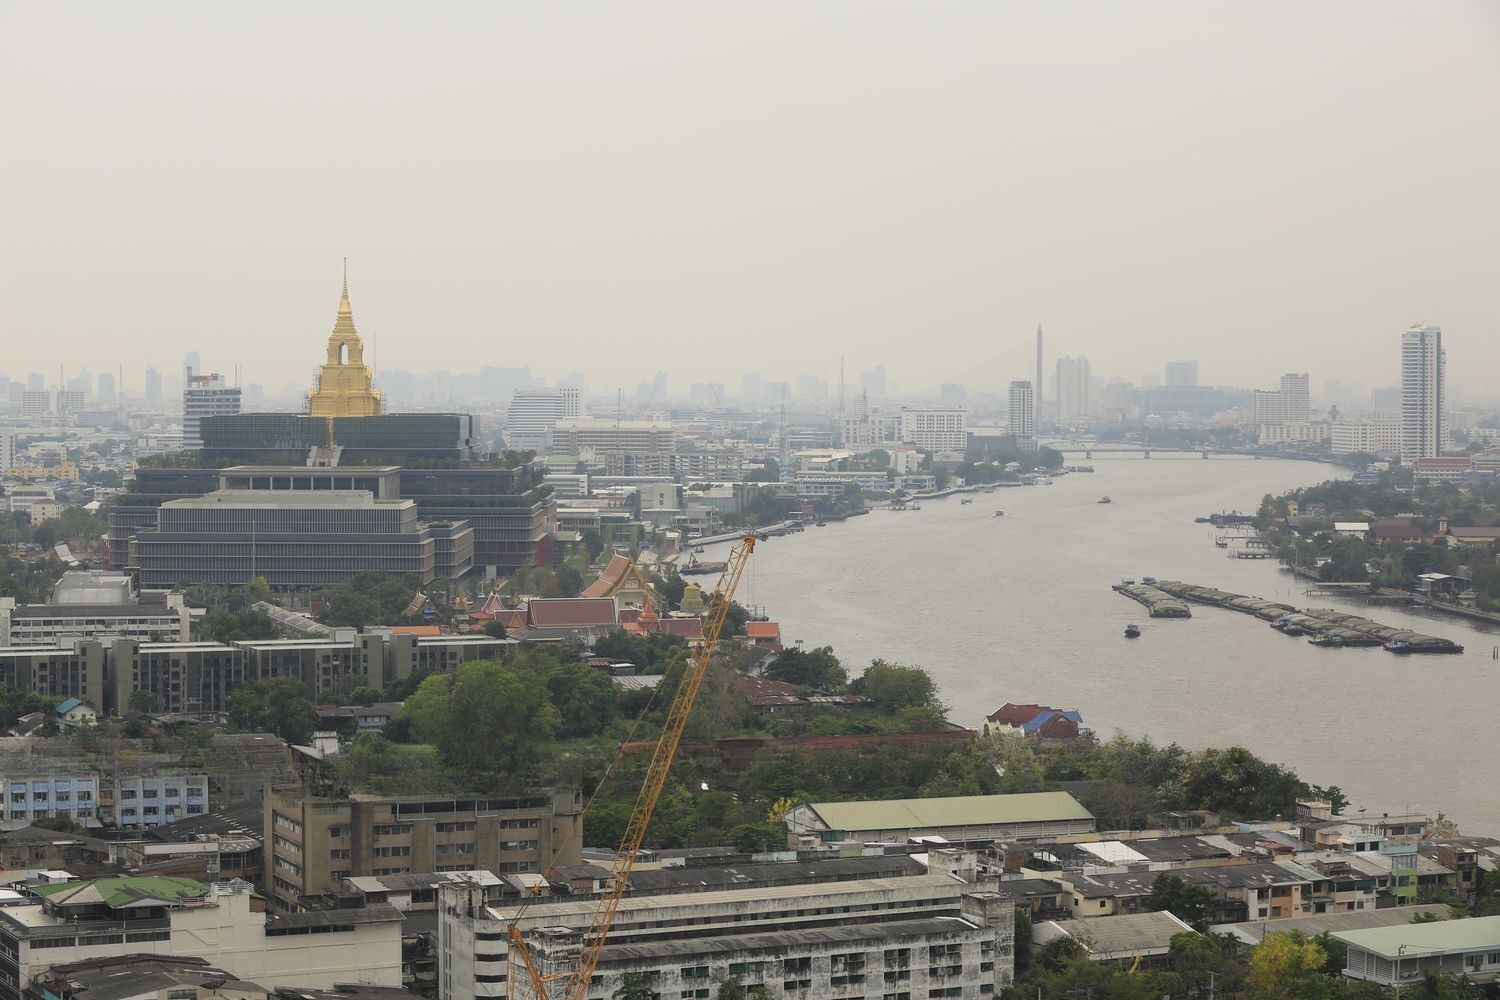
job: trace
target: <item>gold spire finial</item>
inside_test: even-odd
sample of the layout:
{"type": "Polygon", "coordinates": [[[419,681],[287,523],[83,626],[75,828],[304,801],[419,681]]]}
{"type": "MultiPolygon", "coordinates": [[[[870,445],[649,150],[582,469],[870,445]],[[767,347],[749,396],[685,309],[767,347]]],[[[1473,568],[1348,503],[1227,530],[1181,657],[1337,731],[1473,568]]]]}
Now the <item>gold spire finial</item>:
{"type": "Polygon", "coordinates": [[[347,282],[347,258],[344,258],[343,283],[335,323],[327,343],[327,361],[320,369],[317,384],[309,396],[309,411],[312,415],[330,418],[330,445],[332,441],[331,417],[376,415],[381,412],[380,393],[372,387],[372,373],[363,361],[363,345],[354,326],[347,282]]]}
{"type": "Polygon", "coordinates": [[[340,305],[338,310],[341,315],[346,314],[352,315],[352,309],[350,305],[347,281],[347,256],[343,260],[343,280],[340,305]]]}

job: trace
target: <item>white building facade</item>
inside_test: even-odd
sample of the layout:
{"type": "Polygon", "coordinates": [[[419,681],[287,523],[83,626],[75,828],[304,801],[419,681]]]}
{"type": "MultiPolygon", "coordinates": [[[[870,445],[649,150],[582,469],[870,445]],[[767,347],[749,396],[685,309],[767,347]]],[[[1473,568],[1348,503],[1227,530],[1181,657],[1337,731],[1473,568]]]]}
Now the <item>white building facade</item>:
{"type": "Polygon", "coordinates": [[[1091,412],[1092,394],[1092,374],[1090,360],[1085,357],[1062,357],[1056,363],[1057,397],[1057,417],[1064,420],[1088,416],[1091,412]]]}
{"type": "Polygon", "coordinates": [[[241,413],[241,388],[229,386],[223,376],[215,373],[206,375],[191,374],[183,392],[183,451],[203,450],[200,424],[202,418],[211,416],[234,415],[241,413]]]}
{"type": "Polygon", "coordinates": [[[903,442],[912,444],[924,450],[935,452],[962,453],[967,450],[967,410],[961,407],[945,408],[917,408],[903,407],[900,412],[901,426],[900,435],[903,442]]]}
{"type": "Polygon", "coordinates": [[[1033,384],[1028,380],[1016,380],[1009,383],[1008,404],[1010,432],[1018,438],[1034,436],[1036,431],[1035,418],[1035,396],[1033,384]]]}
{"type": "Polygon", "coordinates": [[[1403,332],[1401,348],[1401,436],[1400,457],[1403,463],[1411,463],[1420,458],[1440,456],[1447,445],[1447,430],[1445,378],[1446,359],[1440,327],[1417,325],[1403,332]]]}
{"type": "Polygon", "coordinates": [[[582,412],[580,388],[564,387],[522,389],[515,392],[507,410],[506,442],[512,448],[518,450],[531,450],[540,453],[546,452],[552,446],[552,431],[559,420],[579,418],[582,412]]]}

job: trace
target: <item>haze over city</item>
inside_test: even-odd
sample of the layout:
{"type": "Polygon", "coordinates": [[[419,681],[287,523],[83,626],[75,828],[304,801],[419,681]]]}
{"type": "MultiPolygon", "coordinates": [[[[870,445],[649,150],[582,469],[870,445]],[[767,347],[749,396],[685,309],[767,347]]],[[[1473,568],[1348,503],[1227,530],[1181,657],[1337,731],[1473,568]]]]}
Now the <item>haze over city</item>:
{"type": "Polygon", "coordinates": [[[0,311],[9,373],[124,369],[123,390],[137,389],[144,365],[175,371],[188,351],[271,389],[305,389],[330,323],[346,255],[355,313],[382,369],[476,371],[481,365],[526,366],[550,381],[576,369],[594,390],[633,386],[663,368],[679,389],[692,380],[736,385],[746,370],[781,378],[887,365],[893,391],[926,391],[948,381],[991,392],[1032,373],[1032,330],[1045,324],[1050,356],[1088,354],[1095,374],[1137,379],[1176,355],[1198,358],[1204,384],[1272,385],[1288,369],[1379,387],[1395,382],[1394,343],[1413,321],[1444,327],[1455,380],[1475,392],[1500,362],[1493,275],[1500,272],[1499,6],[1483,0],[1442,3],[1156,3],[641,5],[594,8],[450,3],[413,19],[404,4],[7,4],[0,8],[0,127],[8,139],[0,177],[10,195],[0,262],[0,311]]]}

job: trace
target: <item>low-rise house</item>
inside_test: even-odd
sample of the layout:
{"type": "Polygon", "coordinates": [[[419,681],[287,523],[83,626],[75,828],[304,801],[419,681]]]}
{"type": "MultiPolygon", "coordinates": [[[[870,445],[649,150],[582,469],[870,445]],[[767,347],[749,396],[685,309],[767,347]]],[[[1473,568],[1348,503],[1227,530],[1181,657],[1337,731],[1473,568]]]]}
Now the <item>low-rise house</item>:
{"type": "Polygon", "coordinates": [[[317,707],[318,724],[321,729],[343,731],[352,729],[355,736],[362,733],[382,731],[390,722],[401,714],[404,702],[380,702],[367,705],[321,705],[317,707]]]}
{"type": "Polygon", "coordinates": [[[1119,915],[1087,920],[1044,921],[1033,926],[1031,946],[1033,954],[1052,941],[1067,938],[1077,942],[1092,961],[1148,965],[1159,964],[1170,953],[1172,938],[1182,934],[1197,935],[1192,927],[1170,912],[1161,911],[1119,915]]]}
{"type": "Polygon", "coordinates": [[[746,623],[746,637],[750,644],[758,648],[769,649],[779,652],[783,648],[780,628],[778,623],[767,621],[751,621],[746,623]]]}
{"type": "Polygon", "coordinates": [[[9,831],[0,836],[0,868],[13,871],[22,871],[40,869],[72,869],[107,864],[112,858],[111,843],[91,837],[31,826],[9,831]]]}
{"type": "Polygon", "coordinates": [[[1265,862],[1204,867],[1093,874],[1070,873],[1059,878],[1072,891],[1071,908],[1075,918],[1091,918],[1148,911],[1148,901],[1157,877],[1176,876],[1188,884],[1205,887],[1214,892],[1208,908],[1211,922],[1229,923],[1252,919],[1280,920],[1310,911],[1311,903],[1305,898],[1320,874],[1293,864],[1265,862]]]}
{"type": "Polygon", "coordinates": [[[75,729],[81,726],[94,724],[97,720],[97,712],[94,707],[76,698],[67,698],[56,706],[54,713],[60,727],[64,729],[75,729]]]}
{"type": "Polygon", "coordinates": [[[1410,925],[1419,916],[1424,920],[1438,919],[1445,920],[1450,918],[1450,910],[1446,905],[1430,906],[1414,905],[1378,909],[1372,908],[1350,912],[1331,912],[1300,916],[1272,922],[1260,920],[1210,925],[1210,933],[1217,935],[1224,934],[1232,936],[1247,946],[1253,947],[1260,944],[1268,933],[1300,932],[1310,939],[1327,932],[1410,925]]]}
{"type": "Polygon", "coordinates": [[[1037,741],[1058,742],[1070,742],[1081,734],[1082,715],[1076,710],[1064,710],[1042,705],[1008,703],[984,718],[981,730],[985,736],[1003,733],[1015,733],[1037,741]]]}
{"type": "Polygon", "coordinates": [[[1371,982],[1389,988],[1420,983],[1429,972],[1464,976],[1481,986],[1500,982],[1500,915],[1386,927],[1332,932],[1330,937],[1348,947],[1344,976],[1371,982]]]}

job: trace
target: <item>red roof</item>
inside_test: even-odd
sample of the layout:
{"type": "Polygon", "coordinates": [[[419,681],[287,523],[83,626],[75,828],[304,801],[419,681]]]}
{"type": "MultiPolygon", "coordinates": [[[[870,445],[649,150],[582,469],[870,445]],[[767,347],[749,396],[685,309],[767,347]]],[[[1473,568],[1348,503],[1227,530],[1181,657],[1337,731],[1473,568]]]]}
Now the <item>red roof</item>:
{"type": "Polygon", "coordinates": [[[657,632],[685,637],[690,639],[701,638],[703,634],[701,620],[696,618],[665,618],[660,620],[657,628],[657,632]]]}
{"type": "Polygon", "coordinates": [[[582,593],[583,598],[601,598],[609,596],[613,590],[622,580],[630,565],[630,560],[624,556],[615,554],[594,583],[590,584],[582,593]]]}
{"type": "Polygon", "coordinates": [[[1020,705],[1008,703],[992,714],[986,717],[986,721],[1019,727],[1029,722],[1043,712],[1053,710],[1048,706],[1029,704],[1020,705]]]}
{"type": "Polygon", "coordinates": [[[779,624],[774,622],[760,622],[752,621],[746,623],[746,636],[753,639],[757,638],[780,639],[779,624]]]}
{"type": "Polygon", "coordinates": [[[435,636],[445,634],[443,628],[437,625],[424,625],[422,626],[394,626],[391,630],[393,634],[424,636],[435,636]]]}
{"type": "Polygon", "coordinates": [[[613,598],[563,598],[545,599],[539,598],[528,601],[528,614],[529,624],[534,627],[613,627],[618,624],[616,607],[613,598]]]}

